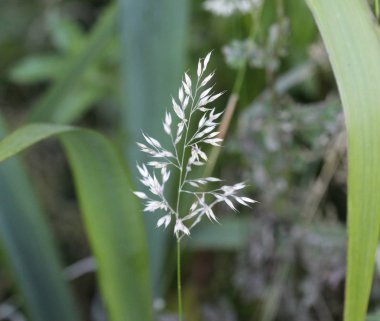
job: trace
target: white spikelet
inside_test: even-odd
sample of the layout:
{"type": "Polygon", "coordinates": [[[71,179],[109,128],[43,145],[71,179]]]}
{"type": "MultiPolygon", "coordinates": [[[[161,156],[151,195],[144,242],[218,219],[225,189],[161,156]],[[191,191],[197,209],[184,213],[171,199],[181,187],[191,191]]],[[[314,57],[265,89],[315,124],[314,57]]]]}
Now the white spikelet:
{"type": "Polygon", "coordinates": [[[151,212],[160,211],[161,215],[157,222],[157,227],[167,228],[174,221],[174,235],[179,239],[190,234],[191,230],[205,217],[214,222],[218,222],[213,207],[219,203],[224,203],[233,210],[237,211],[237,206],[249,206],[257,201],[247,197],[238,195],[238,192],[247,186],[242,182],[231,186],[223,186],[206,190],[208,184],[220,184],[221,180],[215,177],[189,177],[194,166],[202,166],[207,162],[208,157],[203,146],[208,145],[220,146],[222,139],[218,137],[217,122],[223,112],[216,113],[215,108],[208,107],[209,103],[214,101],[222,95],[222,93],[212,93],[213,85],[209,86],[203,90],[204,86],[210,82],[215,73],[206,74],[206,70],[211,57],[211,51],[205,58],[199,60],[197,70],[197,78],[194,82],[186,72],[178,92],[178,102],[172,97],[172,111],[166,111],[163,123],[164,132],[171,138],[172,147],[168,148],[151,136],[143,134],[146,144],[137,143],[142,152],[146,153],[152,159],[145,164],[136,166],[141,176],[140,181],[146,188],[148,192],[137,191],[133,193],[144,202],[144,212],[151,212]],[[172,206],[165,197],[165,189],[166,185],[179,186],[178,195],[180,201],[181,194],[191,194],[195,199],[186,212],[178,212],[184,206],[179,202],[175,201],[176,207],[172,206]],[[179,176],[182,181],[167,183],[172,179],[178,179],[179,176]],[[172,170],[179,171],[179,175],[171,175],[172,170]],[[198,123],[194,125],[195,119],[199,119],[198,123]],[[190,132],[191,128],[195,128],[195,132],[190,132]],[[173,120],[172,112],[176,115],[173,120]],[[183,155],[189,155],[188,159],[183,155]]]}

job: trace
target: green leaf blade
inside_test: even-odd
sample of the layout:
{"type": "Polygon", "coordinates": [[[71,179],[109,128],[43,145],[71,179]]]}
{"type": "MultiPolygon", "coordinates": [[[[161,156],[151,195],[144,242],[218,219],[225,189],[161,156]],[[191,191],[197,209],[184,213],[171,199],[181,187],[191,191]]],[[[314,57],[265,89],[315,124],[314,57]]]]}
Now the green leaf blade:
{"type": "Polygon", "coordinates": [[[364,320],[367,308],[373,274],[375,253],[379,235],[380,217],[380,204],[377,193],[380,189],[380,128],[378,124],[380,120],[380,49],[379,32],[366,1],[358,0],[309,0],[308,2],[316,20],[327,48],[339,89],[344,108],[348,137],[348,158],[349,162],[348,175],[348,261],[346,285],[345,320],[350,321],[364,320]]]}
{"type": "MultiPolygon", "coordinates": [[[[121,121],[124,149],[130,166],[135,166],[136,162],[140,162],[142,155],[135,147],[135,143],[141,139],[141,129],[162,142],[168,141],[162,129],[162,124],[159,120],[163,117],[165,109],[170,105],[170,96],[174,96],[177,92],[184,66],[186,47],[189,5],[190,1],[186,0],[162,0],[158,1],[142,0],[119,0],[120,16],[120,30],[122,58],[123,106],[121,113],[121,121]]],[[[163,282],[164,267],[169,243],[169,233],[156,230],[156,221],[152,216],[144,215],[148,233],[148,240],[154,296],[162,297],[166,286],[163,282]]]]}
{"type": "MultiPolygon", "coordinates": [[[[15,158],[0,164],[0,246],[5,255],[13,277],[22,293],[26,308],[32,320],[39,321],[70,321],[81,320],[68,287],[64,279],[54,243],[42,210],[30,183],[19,159],[15,158]]],[[[4,122],[0,118],[0,137],[5,136],[6,132],[4,122]]]]}
{"type": "Polygon", "coordinates": [[[17,130],[0,142],[0,161],[8,158],[30,146],[44,139],[57,135],[64,145],[72,169],[87,233],[98,267],[98,278],[103,298],[112,321],[131,321],[138,320],[151,321],[153,317],[149,280],[147,253],[143,223],[143,216],[140,210],[136,199],[132,193],[132,187],[121,157],[110,143],[101,135],[92,131],[67,126],[39,124],[31,124],[17,130]]]}
{"type": "Polygon", "coordinates": [[[131,190],[131,183],[127,177],[120,158],[115,157],[115,153],[107,141],[99,134],[96,138],[92,132],[81,133],[80,141],[76,133],[68,133],[62,138],[74,175],[88,235],[97,261],[100,284],[106,305],[113,308],[109,309],[111,320],[116,321],[151,320],[150,284],[148,274],[147,251],[143,221],[143,215],[131,190]],[[112,186],[120,186],[117,190],[112,186]]]}

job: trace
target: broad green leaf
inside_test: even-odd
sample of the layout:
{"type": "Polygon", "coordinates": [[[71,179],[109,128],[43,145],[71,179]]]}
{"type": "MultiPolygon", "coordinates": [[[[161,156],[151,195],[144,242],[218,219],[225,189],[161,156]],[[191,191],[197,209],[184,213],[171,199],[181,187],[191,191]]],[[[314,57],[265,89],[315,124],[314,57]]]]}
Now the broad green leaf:
{"type": "MultiPolygon", "coordinates": [[[[23,298],[28,312],[32,320],[39,321],[71,321],[80,320],[79,316],[68,288],[65,282],[59,262],[51,233],[44,218],[44,214],[37,200],[30,182],[19,159],[15,158],[0,164],[0,246],[10,269],[23,298]]],[[[4,137],[6,133],[4,122],[0,118],[0,137],[4,137]]]]}
{"type": "MultiPolygon", "coordinates": [[[[184,67],[184,63],[188,17],[188,0],[159,0],[155,1],[147,0],[119,0],[122,50],[123,106],[121,118],[123,133],[123,141],[129,164],[135,168],[136,161],[141,161],[141,154],[135,147],[135,142],[141,140],[141,129],[162,142],[166,139],[163,132],[161,120],[165,111],[170,105],[170,96],[177,94],[184,67]]],[[[155,228],[156,221],[154,217],[145,215],[147,225],[153,287],[155,295],[162,296],[163,288],[162,284],[168,236],[155,228]]]]}
{"type": "Polygon", "coordinates": [[[110,41],[115,32],[116,18],[116,4],[110,4],[100,18],[90,35],[88,41],[79,54],[73,56],[66,69],[55,82],[47,91],[33,106],[28,119],[33,122],[42,121],[52,121],[60,123],[65,122],[69,123],[77,117],[78,113],[74,112],[68,116],[67,113],[60,111],[61,105],[60,103],[66,96],[71,94],[73,89],[77,88],[83,79],[84,74],[94,60],[102,53],[104,48],[110,41]]]}
{"type": "Polygon", "coordinates": [[[148,321],[152,320],[151,300],[146,246],[142,215],[135,198],[131,192],[132,188],[122,159],[104,136],[88,130],[82,130],[68,126],[33,124],[18,129],[0,142],[0,161],[8,158],[30,146],[44,139],[57,135],[62,142],[67,154],[73,173],[86,230],[98,267],[98,278],[103,298],[112,321],[130,321],[141,320],[148,321]]]}
{"type": "Polygon", "coordinates": [[[380,216],[380,203],[378,195],[380,188],[380,94],[380,49],[379,32],[366,0],[307,0],[316,20],[327,49],[338,85],[345,113],[348,136],[348,259],[346,286],[345,321],[360,321],[365,319],[374,268],[375,251],[379,236],[380,216]]]}

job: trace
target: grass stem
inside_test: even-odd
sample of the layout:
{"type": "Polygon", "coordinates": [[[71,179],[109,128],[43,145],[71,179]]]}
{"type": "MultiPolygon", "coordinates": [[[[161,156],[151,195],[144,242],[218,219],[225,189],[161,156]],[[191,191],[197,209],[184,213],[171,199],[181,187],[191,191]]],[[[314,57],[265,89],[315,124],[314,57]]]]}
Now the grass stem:
{"type": "Polygon", "coordinates": [[[182,302],[182,296],[181,277],[181,254],[180,239],[178,239],[177,242],[177,286],[178,306],[178,317],[179,321],[183,321],[182,302]]]}

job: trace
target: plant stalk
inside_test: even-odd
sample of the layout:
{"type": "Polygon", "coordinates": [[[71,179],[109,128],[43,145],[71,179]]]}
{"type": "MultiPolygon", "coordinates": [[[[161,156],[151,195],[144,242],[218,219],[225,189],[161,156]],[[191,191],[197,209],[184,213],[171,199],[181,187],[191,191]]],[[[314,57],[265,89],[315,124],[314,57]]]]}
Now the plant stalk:
{"type": "Polygon", "coordinates": [[[179,321],[183,321],[182,302],[182,296],[181,277],[181,249],[180,244],[181,240],[179,238],[177,241],[177,286],[178,306],[178,315],[179,321]]]}
{"type": "MultiPolygon", "coordinates": [[[[186,127],[186,131],[185,135],[183,148],[182,152],[181,161],[179,165],[180,176],[179,181],[177,198],[176,209],[177,220],[180,218],[179,208],[181,196],[182,192],[183,194],[182,187],[183,183],[186,179],[187,174],[186,172],[184,176],[184,171],[186,171],[185,158],[186,149],[188,146],[189,140],[188,142],[188,137],[192,114],[194,110],[194,106],[198,91],[199,79],[198,79],[194,95],[190,109],[188,124],[186,127]]],[[[178,233],[176,234],[177,240],[177,285],[178,307],[178,311],[179,321],[183,321],[182,302],[182,298],[181,275],[181,252],[180,254],[181,249],[180,244],[181,238],[178,233]]]]}

